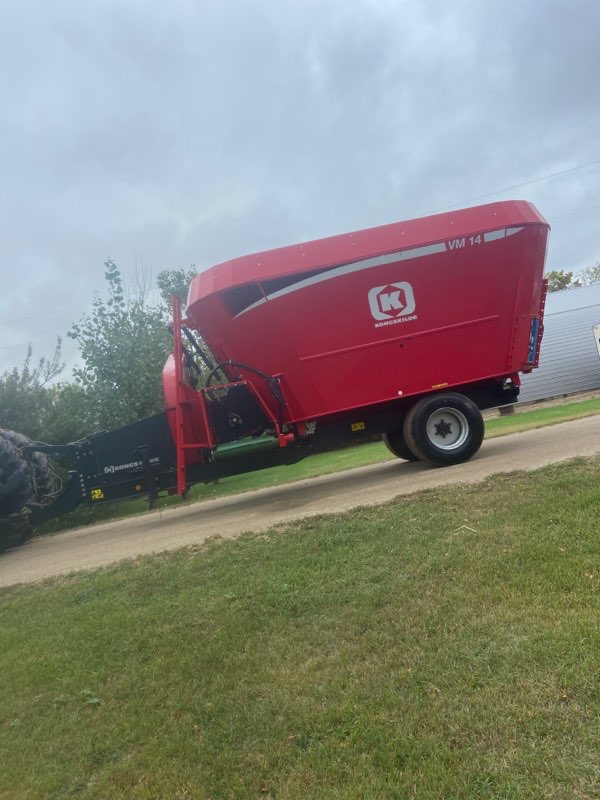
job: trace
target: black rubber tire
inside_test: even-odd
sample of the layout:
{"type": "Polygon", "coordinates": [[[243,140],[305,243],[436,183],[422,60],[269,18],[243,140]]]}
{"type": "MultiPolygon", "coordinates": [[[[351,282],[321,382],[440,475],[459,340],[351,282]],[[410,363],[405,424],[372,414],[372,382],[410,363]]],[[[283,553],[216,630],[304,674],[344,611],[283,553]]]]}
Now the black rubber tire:
{"type": "Polygon", "coordinates": [[[29,467],[33,501],[41,505],[47,504],[56,495],[57,487],[55,473],[46,454],[38,451],[23,452],[23,448],[31,444],[31,440],[22,434],[6,429],[0,429],[0,437],[9,442],[29,467]]]}
{"type": "Polygon", "coordinates": [[[31,480],[31,472],[27,461],[20,456],[19,452],[4,434],[4,431],[0,431],[0,518],[20,512],[29,503],[33,500],[33,490],[31,480]]]}
{"type": "Polygon", "coordinates": [[[25,513],[14,514],[0,521],[0,553],[4,551],[23,544],[32,538],[35,532],[29,521],[29,515],[26,511],[25,513]]]}
{"type": "Polygon", "coordinates": [[[436,466],[448,466],[469,460],[479,449],[484,437],[484,423],[480,410],[471,400],[462,394],[449,392],[423,398],[411,408],[405,418],[403,427],[404,437],[408,447],[423,461],[436,466]]]}
{"type": "Polygon", "coordinates": [[[34,529],[30,522],[31,509],[37,506],[49,504],[57,493],[57,484],[55,474],[46,454],[38,451],[24,451],[25,446],[30,445],[31,441],[21,434],[5,429],[0,429],[0,552],[24,543],[34,535],[34,529]]]}
{"type": "Polygon", "coordinates": [[[406,442],[402,429],[398,429],[382,435],[383,441],[390,452],[398,458],[404,460],[411,462],[414,462],[419,460],[418,456],[411,451],[406,442]]]}

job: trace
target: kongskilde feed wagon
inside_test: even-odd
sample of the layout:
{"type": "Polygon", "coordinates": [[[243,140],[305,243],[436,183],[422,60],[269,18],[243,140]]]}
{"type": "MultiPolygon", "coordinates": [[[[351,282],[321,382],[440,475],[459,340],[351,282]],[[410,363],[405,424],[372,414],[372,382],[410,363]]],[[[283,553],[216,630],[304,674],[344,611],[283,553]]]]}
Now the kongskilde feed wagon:
{"type": "Polygon", "coordinates": [[[14,432],[0,431],[0,517],[6,527],[18,520],[34,524],[85,503],[92,505],[143,494],[155,497],[161,490],[184,495],[191,484],[266,467],[289,464],[315,452],[381,434],[389,449],[400,458],[444,466],[468,460],[479,450],[485,432],[480,410],[515,402],[519,389],[519,374],[537,366],[542,333],[546,284],[543,273],[549,226],[533,205],[524,201],[506,201],[383,226],[241,257],[206,270],[192,281],[183,318],[177,301],[173,303],[173,350],[163,370],[165,411],[117,430],[94,434],[79,442],[57,446],[29,442],[14,432]],[[58,493],[49,477],[48,457],[66,460],[72,467],[64,488],[58,493]]]}

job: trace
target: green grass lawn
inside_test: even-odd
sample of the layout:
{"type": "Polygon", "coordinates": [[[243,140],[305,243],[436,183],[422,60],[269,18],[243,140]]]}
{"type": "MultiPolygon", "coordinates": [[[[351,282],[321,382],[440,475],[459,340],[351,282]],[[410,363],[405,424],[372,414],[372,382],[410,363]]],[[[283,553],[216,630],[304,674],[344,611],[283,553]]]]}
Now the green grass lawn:
{"type": "Polygon", "coordinates": [[[600,500],[600,458],[549,467],[534,473],[496,476],[479,485],[431,490],[379,507],[313,519],[258,535],[140,560],[103,571],[0,593],[0,725],[3,800],[84,798],[317,799],[471,800],[475,798],[582,800],[600,797],[600,626],[600,554],[598,543],[600,500]]]}
{"type": "Polygon", "coordinates": [[[572,402],[529,411],[521,410],[511,416],[497,417],[486,421],[486,438],[492,438],[496,436],[547,426],[570,420],[582,418],[600,413],[600,398],[572,402]]]}
{"type": "MultiPolygon", "coordinates": [[[[382,441],[314,455],[296,464],[257,471],[221,479],[218,483],[192,486],[188,501],[196,502],[240,493],[324,475],[394,459],[382,441]]],[[[588,400],[572,402],[533,411],[520,411],[511,416],[494,418],[486,420],[486,439],[494,437],[559,423],[600,413],[600,397],[588,400]]],[[[94,507],[81,507],[72,512],[42,526],[41,533],[45,533],[143,513],[148,509],[146,499],[136,499],[94,507]]],[[[163,497],[159,500],[162,507],[182,504],[179,496],[163,497]]]]}

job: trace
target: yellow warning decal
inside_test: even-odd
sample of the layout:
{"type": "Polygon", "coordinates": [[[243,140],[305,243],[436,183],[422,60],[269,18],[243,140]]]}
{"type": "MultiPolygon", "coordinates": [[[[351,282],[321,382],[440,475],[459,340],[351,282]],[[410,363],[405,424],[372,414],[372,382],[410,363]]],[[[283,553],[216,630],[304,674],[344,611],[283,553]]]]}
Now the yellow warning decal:
{"type": "Polygon", "coordinates": [[[94,500],[100,500],[104,498],[104,494],[102,489],[92,489],[91,492],[91,499],[94,500]]]}
{"type": "Polygon", "coordinates": [[[351,426],[351,430],[354,432],[362,430],[365,430],[365,426],[366,427],[364,422],[356,422],[358,423],[353,423],[351,426]]]}
{"type": "Polygon", "coordinates": [[[448,386],[448,382],[443,382],[445,383],[436,384],[431,387],[433,389],[444,388],[442,387],[448,386]]]}

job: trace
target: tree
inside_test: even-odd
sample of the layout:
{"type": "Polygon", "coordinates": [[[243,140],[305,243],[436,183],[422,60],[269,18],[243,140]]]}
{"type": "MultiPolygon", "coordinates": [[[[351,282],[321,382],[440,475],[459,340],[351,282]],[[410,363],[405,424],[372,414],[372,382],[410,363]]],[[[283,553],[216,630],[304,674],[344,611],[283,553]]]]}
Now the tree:
{"type": "Polygon", "coordinates": [[[96,294],[90,316],[85,316],[73,326],[68,335],[78,342],[84,365],[74,369],[75,380],[88,397],[90,413],[90,422],[95,429],[111,429],[155,413],[163,408],[161,373],[166,356],[171,348],[171,336],[166,328],[164,310],[147,305],[142,290],[131,300],[126,300],[121,275],[115,263],[109,259],[105,263],[105,277],[108,284],[108,295],[106,301],[96,294]]]}
{"type": "Polygon", "coordinates": [[[183,307],[186,304],[188,291],[190,283],[197,273],[195,269],[191,268],[188,270],[181,269],[177,270],[164,270],[159,273],[157,277],[157,284],[161,298],[166,305],[170,317],[171,310],[171,299],[172,295],[177,295],[183,307]]]}
{"type": "Polygon", "coordinates": [[[196,273],[195,269],[165,270],[158,275],[157,284],[164,305],[157,307],[147,304],[145,298],[148,282],[146,273],[136,274],[136,287],[133,299],[126,299],[120,272],[111,259],[105,262],[105,276],[108,286],[107,299],[95,296],[92,313],[74,324],[68,335],[79,343],[83,366],[74,369],[75,383],[54,383],[63,369],[60,339],[52,357],[39,359],[34,365],[32,347],[28,348],[23,366],[0,374],[0,426],[18,431],[35,440],[58,443],[77,440],[97,430],[114,428],[161,410],[164,406],[161,373],[166,356],[172,347],[172,338],[168,330],[171,313],[171,294],[175,294],[185,303],[189,284],[196,273]]]}
{"type": "Polygon", "coordinates": [[[554,270],[546,273],[546,277],[549,281],[548,291],[552,292],[570,288],[575,288],[589,285],[600,282],[600,261],[597,264],[589,266],[581,271],[576,279],[573,279],[574,274],[572,271],[568,272],[561,270],[554,270]]]}
{"type": "Polygon", "coordinates": [[[33,352],[30,344],[22,367],[6,371],[0,377],[0,427],[6,428],[20,432],[33,439],[44,438],[44,422],[50,402],[48,384],[61,373],[64,367],[61,357],[61,342],[59,338],[52,356],[40,358],[36,364],[32,364],[33,352]]]}
{"type": "Polygon", "coordinates": [[[600,282],[600,261],[596,264],[588,267],[583,270],[580,275],[581,281],[583,285],[590,285],[595,283],[600,282]]]}
{"type": "Polygon", "coordinates": [[[42,417],[43,441],[53,444],[61,444],[76,441],[90,434],[94,429],[92,418],[92,405],[88,396],[83,387],[76,383],[60,383],[48,387],[42,417]]]}
{"type": "Polygon", "coordinates": [[[554,292],[569,288],[575,288],[581,286],[582,284],[580,280],[573,280],[573,272],[567,272],[563,270],[554,270],[547,273],[545,277],[548,279],[548,292],[554,292]]]}

